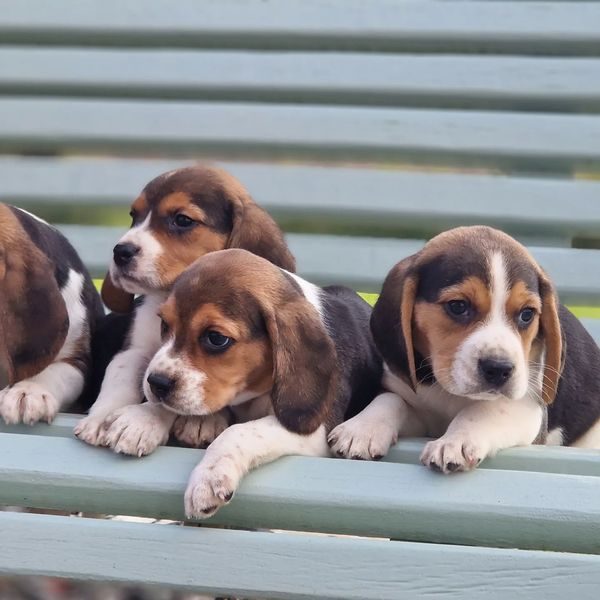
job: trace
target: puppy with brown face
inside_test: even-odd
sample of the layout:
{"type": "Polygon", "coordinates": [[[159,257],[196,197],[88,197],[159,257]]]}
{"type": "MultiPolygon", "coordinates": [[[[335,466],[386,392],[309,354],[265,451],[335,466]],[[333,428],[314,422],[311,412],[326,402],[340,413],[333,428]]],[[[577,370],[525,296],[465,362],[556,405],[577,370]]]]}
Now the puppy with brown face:
{"type": "Polygon", "coordinates": [[[428,436],[440,438],[427,444],[421,456],[422,463],[445,473],[468,470],[503,448],[543,441],[549,428],[548,443],[600,445],[600,352],[595,342],[573,315],[559,303],[551,281],[523,246],[502,232],[486,227],[461,227],[436,236],[420,252],[398,263],[388,275],[372,315],[371,326],[375,342],[385,361],[384,386],[390,391],[381,395],[359,415],[336,428],[329,436],[333,449],[342,455],[373,459],[373,449],[383,455],[399,436],[428,436]]]}
{"type": "Polygon", "coordinates": [[[103,312],[100,298],[87,271],[73,248],[60,232],[34,215],[16,207],[0,204],[0,366],[0,416],[6,424],[51,422],[60,409],[75,401],[83,391],[90,365],[90,338],[103,312]]]}
{"type": "Polygon", "coordinates": [[[160,311],[163,345],[149,363],[144,379],[144,390],[150,402],[159,403],[176,415],[209,415],[226,408],[235,413],[238,423],[229,427],[209,446],[202,461],[192,474],[185,497],[186,514],[192,517],[206,518],[230,500],[244,474],[253,468],[287,454],[328,455],[327,433],[349,413],[354,414],[369,403],[380,390],[382,365],[369,331],[370,307],[354,291],[341,287],[320,288],[244,250],[227,250],[210,254],[198,260],[181,275],[160,311]]]}
{"type": "MultiPolygon", "coordinates": [[[[90,412],[75,428],[75,435],[92,445],[108,445],[118,452],[137,455],[147,454],[166,441],[175,419],[174,414],[151,404],[139,405],[143,397],[141,381],[149,360],[160,346],[160,323],[157,312],[179,274],[197,258],[213,251],[236,247],[247,249],[284,268],[294,272],[295,262],[286,245],[281,231],[269,215],[256,204],[238,181],[223,170],[202,166],[197,166],[168,172],[151,181],[133,203],[131,210],[132,226],[114,248],[112,262],[101,292],[106,305],[118,313],[133,312],[123,348],[108,365],[99,395],[90,412]],[[143,295],[134,305],[134,295],[143,295]]],[[[223,412],[204,418],[180,419],[175,425],[175,433],[191,446],[209,442],[229,424],[229,413],[223,412]]]]}

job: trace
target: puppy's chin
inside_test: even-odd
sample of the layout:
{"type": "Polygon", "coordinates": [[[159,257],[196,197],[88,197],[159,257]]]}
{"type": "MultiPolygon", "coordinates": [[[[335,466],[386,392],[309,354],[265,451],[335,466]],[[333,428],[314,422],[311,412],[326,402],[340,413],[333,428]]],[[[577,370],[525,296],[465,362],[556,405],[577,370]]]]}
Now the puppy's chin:
{"type": "Polygon", "coordinates": [[[502,399],[512,401],[517,400],[525,396],[527,392],[527,387],[523,388],[517,384],[509,385],[502,389],[494,389],[478,381],[470,382],[466,381],[459,383],[451,379],[443,381],[436,377],[436,379],[441,387],[451,395],[468,398],[472,400],[485,401],[493,401],[502,399]]]}
{"type": "Polygon", "coordinates": [[[126,274],[115,268],[114,265],[111,265],[110,272],[111,277],[115,286],[130,294],[139,295],[144,295],[163,290],[163,286],[159,286],[153,281],[149,281],[148,278],[138,278],[134,275],[126,274]]]}
{"type": "Polygon", "coordinates": [[[206,416],[213,413],[213,411],[208,410],[204,404],[200,402],[196,403],[188,401],[181,402],[175,401],[161,401],[162,406],[166,409],[180,416],[206,416]]]}

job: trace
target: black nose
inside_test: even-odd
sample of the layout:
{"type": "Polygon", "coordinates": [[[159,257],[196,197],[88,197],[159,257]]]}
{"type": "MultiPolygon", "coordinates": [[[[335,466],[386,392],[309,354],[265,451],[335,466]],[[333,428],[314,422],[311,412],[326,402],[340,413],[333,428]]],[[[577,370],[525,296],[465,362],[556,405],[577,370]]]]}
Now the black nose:
{"type": "Polygon", "coordinates": [[[133,258],[140,252],[140,248],[134,244],[128,243],[122,243],[116,245],[113,250],[113,256],[115,264],[119,266],[124,266],[130,263],[133,258]]]}
{"type": "Polygon", "coordinates": [[[174,386],[175,382],[176,381],[163,374],[157,373],[152,373],[147,377],[147,381],[150,386],[152,393],[158,398],[162,400],[167,396],[174,386]]]}
{"type": "Polygon", "coordinates": [[[486,381],[494,386],[499,387],[505,384],[511,376],[514,370],[514,364],[507,360],[491,359],[480,359],[478,364],[480,373],[481,373],[486,381]]]}

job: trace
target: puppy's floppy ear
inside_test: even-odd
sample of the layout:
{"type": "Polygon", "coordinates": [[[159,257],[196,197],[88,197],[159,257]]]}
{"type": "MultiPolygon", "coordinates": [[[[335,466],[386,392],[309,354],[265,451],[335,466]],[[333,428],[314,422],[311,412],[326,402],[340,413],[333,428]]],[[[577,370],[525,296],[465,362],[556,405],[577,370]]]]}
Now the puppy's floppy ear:
{"type": "Polygon", "coordinates": [[[280,422],[291,431],[302,434],[313,433],[320,425],[325,423],[335,400],[335,395],[338,387],[339,373],[336,351],[332,340],[326,331],[314,307],[303,298],[286,303],[282,306],[270,306],[262,309],[272,347],[273,357],[273,385],[271,394],[274,411],[280,422]]]}
{"type": "Polygon", "coordinates": [[[545,402],[550,405],[555,399],[564,362],[564,345],[558,310],[558,298],[550,279],[542,272],[539,279],[539,287],[542,300],[542,309],[540,321],[541,332],[543,336],[545,345],[545,364],[543,376],[542,395],[545,402]]]}
{"type": "Polygon", "coordinates": [[[24,249],[11,248],[2,259],[0,290],[0,317],[1,353],[6,363],[6,369],[10,385],[39,373],[53,362],[64,342],[68,331],[69,321],[67,310],[56,280],[54,266],[46,256],[33,246],[25,245],[24,249]]]}
{"type": "Polygon", "coordinates": [[[104,303],[112,312],[125,314],[129,313],[133,310],[134,300],[134,295],[122,290],[115,285],[109,272],[107,273],[101,288],[101,296],[104,303]]]}
{"type": "Polygon", "coordinates": [[[264,258],[277,266],[294,273],[296,269],[295,260],[288,248],[281,230],[269,214],[255,203],[249,196],[240,193],[233,201],[233,207],[232,218],[233,222],[232,229],[226,248],[239,248],[244,249],[264,258]]]}
{"type": "Polygon", "coordinates": [[[412,387],[416,390],[417,380],[414,348],[413,342],[412,319],[418,284],[418,277],[415,265],[417,255],[413,255],[396,264],[385,279],[381,293],[374,307],[370,320],[371,329],[376,345],[387,365],[395,372],[408,378],[412,387]]]}

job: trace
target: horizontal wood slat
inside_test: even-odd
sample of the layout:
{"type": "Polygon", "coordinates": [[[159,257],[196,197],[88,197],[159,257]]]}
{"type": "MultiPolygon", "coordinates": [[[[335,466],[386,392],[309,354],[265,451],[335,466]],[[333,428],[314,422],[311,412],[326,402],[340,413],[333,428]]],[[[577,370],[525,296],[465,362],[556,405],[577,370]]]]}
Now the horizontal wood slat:
{"type": "MultiPolygon", "coordinates": [[[[566,447],[542,446],[531,446],[504,450],[494,457],[485,460],[479,468],[492,469],[542,472],[543,473],[560,473],[569,475],[600,476],[600,454],[595,450],[566,447]]],[[[30,426],[26,425],[10,426],[0,421],[0,432],[24,435],[40,435],[44,436],[72,438],[74,426],[81,417],[80,415],[60,413],[51,425],[40,423],[30,426]]],[[[389,462],[412,464],[420,464],[419,457],[426,439],[402,439],[394,446],[383,460],[389,462]]]]}
{"type": "MultiPolygon", "coordinates": [[[[540,473],[481,469],[470,473],[446,477],[420,466],[385,462],[371,462],[295,457],[287,457],[253,472],[244,480],[232,503],[217,513],[210,523],[242,527],[317,531],[444,543],[528,548],[600,554],[600,478],[540,473]]],[[[107,449],[92,448],[75,439],[1,433],[0,438],[0,504],[181,519],[183,515],[183,494],[189,474],[202,455],[202,451],[174,448],[161,448],[148,457],[141,459],[116,455],[107,449]]]]}
{"type": "Polygon", "coordinates": [[[50,4],[42,0],[0,0],[0,38],[9,43],[39,43],[209,47],[252,48],[372,50],[466,51],[548,53],[598,55],[600,46],[600,6],[591,2],[455,2],[450,10],[444,3],[417,0],[364,2],[360,0],[304,0],[300,3],[253,0],[224,0],[199,4],[194,0],[146,0],[143,5],[133,0],[105,0],[100,4],[91,1],[61,0],[50,4]]]}
{"type": "Polygon", "coordinates": [[[498,165],[521,170],[543,170],[598,167],[600,163],[600,116],[477,112],[473,111],[373,108],[205,103],[36,99],[16,98],[0,99],[0,152],[98,152],[153,155],[172,154],[215,157],[278,158],[308,158],[322,160],[410,161],[429,164],[498,165]]]}
{"type": "Polygon", "coordinates": [[[97,97],[192,99],[402,106],[596,111],[600,110],[600,59],[581,59],[443,55],[393,55],[346,53],[301,53],[138,50],[0,47],[0,93],[46,95],[71,95],[97,97]]]}
{"type": "MultiPolygon", "coordinates": [[[[217,163],[239,178],[259,204],[284,223],[306,222],[304,227],[348,225],[406,232],[416,230],[432,234],[454,226],[468,224],[489,224],[515,234],[543,240],[581,236],[600,238],[600,182],[577,180],[542,179],[468,174],[419,173],[384,169],[227,162],[217,163]]],[[[130,204],[146,183],[161,173],[195,163],[190,161],[93,158],[45,158],[0,156],[0,192],[4,201],[33,208],[50,219],[55,219],[55,207],[73,206],[78,209],[75,218],[85,220],[85,205],[120,207],[125,219],[130,204]]],[[[95,223],[102,217],[94,212],[95,223]]]]}
{"type": "MultiPolygon", "coordinates": [[[[396,262],[416,252],[423,246],[423,242],[416,240],[386,239],[324,235],[290,234],[286,235],[290,247],[297,259],[299,274],[317,284],[341,283],[362,291],[379,291],[387,273],[396,262]]],[[[595,250],[541,247],[531,247],[532,253],[553,279],[564,303],[596,303],[600,301],[600,269],[599,252],[595,250]]],[[[59,229],[69,238],[92,273],[99,276],[104,274],[109,263],[112,248],[126,229],[109,227],[61,225],[59,229]]]]}
{"type": "Polygon", "coordinates": [[[560,600],[576,590],[580,598],[593,597],[600,582],[600,558],[588,555],[477,548],[276,533],[193,528],[73,518],[49,515],[0,513],[3,542],[0,546],[0,572],[20,575],[43,574],[77,579],[163,585],[212,594],[295,600],[395,600],[402,598],[426,599],[441,592],[448,600],[458,600],[467,596],[476,600],[560,600]]]}

